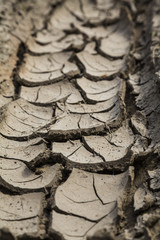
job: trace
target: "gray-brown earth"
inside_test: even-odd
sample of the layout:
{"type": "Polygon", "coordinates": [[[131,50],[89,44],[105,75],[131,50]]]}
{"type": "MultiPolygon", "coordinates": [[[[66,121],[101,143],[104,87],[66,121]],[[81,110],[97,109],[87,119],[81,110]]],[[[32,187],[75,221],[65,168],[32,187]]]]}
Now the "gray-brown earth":
{"type": "Polygon", "coordinates": [[[0,240],[108,240],[156,240],[160,239],[160,97],[160,5],[159,0],[150,1],[126,0],[50,0],[42,1],[0,0],[0,180],[0,240]]]}

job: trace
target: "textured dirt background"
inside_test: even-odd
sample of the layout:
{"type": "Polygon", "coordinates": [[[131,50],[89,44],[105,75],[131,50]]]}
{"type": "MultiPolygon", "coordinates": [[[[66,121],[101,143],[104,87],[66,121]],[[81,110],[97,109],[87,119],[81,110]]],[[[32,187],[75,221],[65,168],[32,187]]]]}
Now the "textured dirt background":
{"type": "Polygon", "coordinates": [[[156,240],[160,239],[160,96],[160,15],[160,4],[158,0],[153,1],[105,0],[62,0],[30,1],[13,0],[9,1],[0,0],[0,180],[0,240],[24,240],[28,239],[61,240],[132,240],[156,240]]]}

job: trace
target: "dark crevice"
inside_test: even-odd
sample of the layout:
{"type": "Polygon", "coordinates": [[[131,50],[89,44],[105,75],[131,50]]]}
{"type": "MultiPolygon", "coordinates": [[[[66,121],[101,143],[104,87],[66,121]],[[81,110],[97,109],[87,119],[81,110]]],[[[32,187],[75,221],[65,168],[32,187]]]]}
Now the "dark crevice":
{"type": "Polygon", "coordinates": [[[125,101],[126,110],[126,114],[127,114],[126,118],[130,119],[133,115],[138,109],[138,107],[136,105],[135,99],[135,95],[133,94],[133,90],[131,86],[129,84],[127,80],[126,82],[126,93],[124,103],[125,101]]]}
{"type": "MultiPolygon", "coordinates": [[[[10,195],[10,196],[20,194],[15,191],[13,191],[8,188],[7,189],[5,185],[5,188],[1,183],[0,186],[0,190],[3,194],[10,195]]],[[[1,180],[0,179],[0,181],[1,181],[1,180]]]]}
{"type": "Polygon", "coordinates": [[[66,211],[61,210],[57,207],[54,207],[54,209],[57,213],[69,216],[79,217],[78,218],[86,220],[91,222],[95,223],[99,220],[92,220],[82,216],[76,214],[70,213],[64,212],[66,211]]]}
{"type": "Polygon", "coordinates": [[[18,49],[17,53],[17,57],[18,59],[16,63],[16,67],[17,68],[13,69],[13,73],[12,76],[15,92],[14,98],[15,100],[19,98],[21,87],[21,86],[18,80],[19,79],[18,72],[23,63],[24,59],[24,55],[26,52],[26,45],[22,42],[21,42],[18,49]]]}
{"type": "Polygon", "coordinates": [[[95,178],[93,174],[93,187],[95,194],[99,200],[102,204],[103,206],[104,204],[102,200],[99,196],[97,192],[97,190],[95,184],[95,178]]]}

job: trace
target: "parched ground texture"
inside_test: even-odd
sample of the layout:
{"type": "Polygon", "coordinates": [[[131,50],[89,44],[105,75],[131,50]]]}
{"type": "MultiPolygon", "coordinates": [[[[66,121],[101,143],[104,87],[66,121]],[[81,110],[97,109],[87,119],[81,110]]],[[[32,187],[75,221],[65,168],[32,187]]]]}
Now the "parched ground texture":
{"type": "Polygon", "coordinates": [[[58,0],[28,0],[24,1],[18,0],[0,0],[0,176],[0,240],[133,240],[160,240],[160,102],[160,0],[151,1],[143,0],[58,0]]]}

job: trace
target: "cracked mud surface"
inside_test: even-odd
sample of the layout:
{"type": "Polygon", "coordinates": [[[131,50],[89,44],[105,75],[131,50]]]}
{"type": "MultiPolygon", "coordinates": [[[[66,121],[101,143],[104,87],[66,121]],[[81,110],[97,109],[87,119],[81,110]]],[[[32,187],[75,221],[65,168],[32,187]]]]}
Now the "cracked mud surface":
{"type": "Polygon", "coordinates": [[[160,5],[158,0],[151,1],[105,0],[68,0],[26,1],[14,0],[8,1],[0,0],[0,157],[0,239],[5,240],[103,240],[107,239],[116,240],[156,240],[160,239],[160,113],[160,44],[159,40],[160,32],[160,5]]]}

